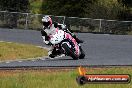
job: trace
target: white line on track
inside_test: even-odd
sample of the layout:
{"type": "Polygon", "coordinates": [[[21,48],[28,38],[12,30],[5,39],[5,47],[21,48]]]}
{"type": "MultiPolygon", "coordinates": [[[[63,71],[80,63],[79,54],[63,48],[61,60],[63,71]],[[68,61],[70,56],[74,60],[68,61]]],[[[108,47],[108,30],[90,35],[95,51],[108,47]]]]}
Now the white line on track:
{"type": "Polygon", "coordinates": [[[47,60],[45,58],[43,59],[39,59],[42,60],[47,60]]]}
{"type": "Polygon", "coordinates": [[[9,64],[7,63],[11,63],[8,61],[6,62],[5,63],[9,64]]]}
{"type": "Polygon", "coordinates": [[[30,60],[34,62],[35,61],[37,60],[30,60]]]}
{"type": "Polygon", "coordinates": [[[22,62],[24,61],[17,61],[21,63],[22,62]]]}

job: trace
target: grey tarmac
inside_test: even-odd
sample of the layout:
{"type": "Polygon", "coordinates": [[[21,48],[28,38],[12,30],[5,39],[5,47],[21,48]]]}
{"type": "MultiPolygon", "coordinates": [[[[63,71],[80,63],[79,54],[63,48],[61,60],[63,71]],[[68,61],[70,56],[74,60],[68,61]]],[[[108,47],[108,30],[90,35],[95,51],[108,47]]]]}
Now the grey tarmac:
{"type": "MultiPolygon", "coordinates": [[[[57,67],[78,66],[83,65],[81,66],[99,65],[121,65],[132,65],[132,35],[118,35],[100,34],[82,33],[76,33],[77,36],[81,39],[85,41],[82,45],[83,50],[85,51],[86,55],[85,59],[74,60],[70,57],[66,56],[67,57],[62,57],[53,59],[47,58],[42,58],[34,60],[15,61],[0,62],[0,67],[22,67],[31,66],[38,67],[36,66],[49,67],[57,67]]],[[[44,44],[42,40],[40,31],[31,30],[17,29],[4,29],[0,28],[0,41],[14,42],[28,44],[32,44],[37,46],[48,47],[49,47],[44,44]]]]}

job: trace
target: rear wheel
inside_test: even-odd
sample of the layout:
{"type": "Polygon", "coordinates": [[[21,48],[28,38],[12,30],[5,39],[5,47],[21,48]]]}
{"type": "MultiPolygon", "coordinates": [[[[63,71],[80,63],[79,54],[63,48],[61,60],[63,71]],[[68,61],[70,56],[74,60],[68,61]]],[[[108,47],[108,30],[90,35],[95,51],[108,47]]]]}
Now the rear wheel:
{"type": "Polygon", "coordinates": [[[78,56],[75,54],[73,49],[69,48],[69,47],[65,42],[63,45],[62,43],[62,47],[65,49],[65,53],[70,56],[75,60],[78,60],[78,56]]]}

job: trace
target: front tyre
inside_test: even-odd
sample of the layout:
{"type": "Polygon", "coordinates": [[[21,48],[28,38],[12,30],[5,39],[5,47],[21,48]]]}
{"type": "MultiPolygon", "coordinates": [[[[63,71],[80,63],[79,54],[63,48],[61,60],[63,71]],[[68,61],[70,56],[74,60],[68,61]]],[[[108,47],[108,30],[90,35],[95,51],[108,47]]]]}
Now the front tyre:
{"type": "Polygon", "coordinates": [[[84,59],[85,55],[85,53],[81,47],[80,45],[79,49],[80,47],[81,56],[80,54],[79,59],[84,59]]]}
{"type": "Polygon", "coordinates": [[[62,47],[67,55],[72,57],[74,60],[78,60],[78,56],[76,55],[74,50],[69,47],[65,42],[63,45],[62,43],[62,47]]]}

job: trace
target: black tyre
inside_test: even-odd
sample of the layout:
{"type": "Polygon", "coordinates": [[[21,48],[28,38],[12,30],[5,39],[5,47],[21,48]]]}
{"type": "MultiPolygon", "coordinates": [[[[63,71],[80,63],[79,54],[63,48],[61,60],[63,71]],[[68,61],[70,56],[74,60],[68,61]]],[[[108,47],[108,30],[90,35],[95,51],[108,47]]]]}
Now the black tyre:
{"type": "Polygon", "coordinates": [[[74,53],[74,50],[70,49],[68,45],[65,43],[63,44],[62,45],[63,49],[64,48],[67,55],[72,57],[74,60],[78,60],[78,56],[74,53]]]}
{"type": "Polygon", "coordinates": [[[80,48],[81,56],[80,54],[79,59],[84,59],[85,55],[85,53],[81,47],[80,48]]]}

